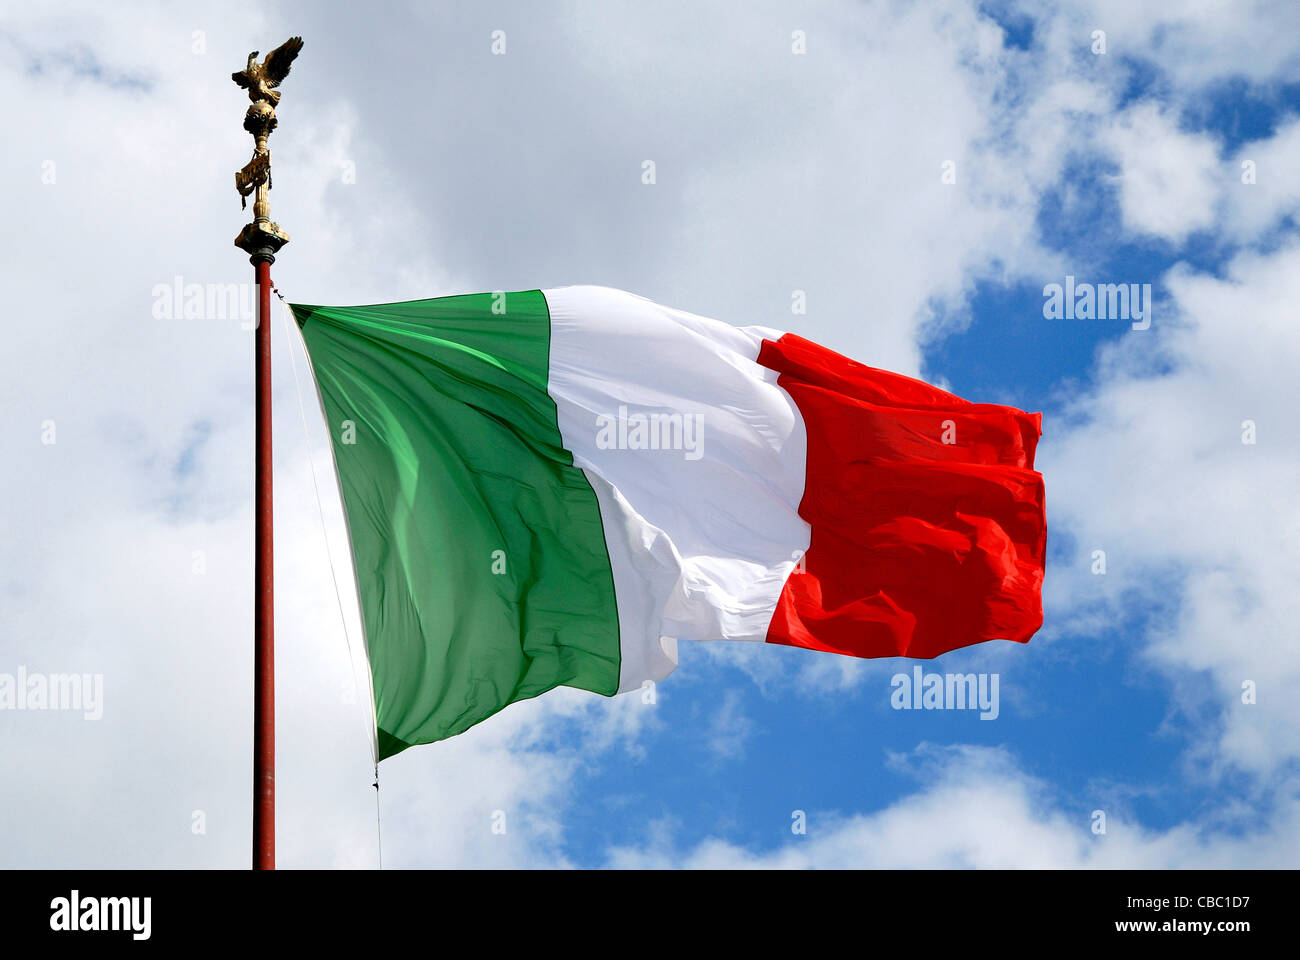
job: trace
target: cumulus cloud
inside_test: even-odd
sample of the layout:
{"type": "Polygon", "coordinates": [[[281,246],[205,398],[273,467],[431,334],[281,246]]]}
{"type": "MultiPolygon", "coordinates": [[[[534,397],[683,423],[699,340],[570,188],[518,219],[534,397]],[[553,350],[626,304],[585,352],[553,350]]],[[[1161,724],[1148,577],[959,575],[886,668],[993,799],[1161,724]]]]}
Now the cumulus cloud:
{"type": "Polygon", "coordinates": [[[1167,75],[1171,94],[1191,98],[1206,84],[1229,76],[1246,78],[1254,82],[1295,81],[1300,75],[1300,57],[1293,40],[1300,18],[1295,5],[1284,0],[1248,0],[1234,4],[1198,3],[1176,5],[1135,3],[1124,0],[1082,0],[1066,7],[1066,16],[1073,22],[1107,32],[1109,54],[1150,62],[1167,75]]]}
{"type": "Polygon", "coordinates": [[[1293,241],[1271,253],[1243,252],[1229,264],[1222,279],[1177,267],[1167,278],[1170,311],[1148,331],[1127,335],[1104,353],[1098,387],[1071,405],[1080,422],[1044,449],[1044,471],[1051,471],[1055,508],[1079,546],[1072,562],[1056,569],[1048,598],[1064,618],[1096,597],[1109,605],[1111,628],[1136,603],[1175,600],[1175,619],[1150,624],[1148,655],[1176,682],[1183,708],[1216,733],[1204,742],[1205,759],[1265,773],[1295,757],[1300,735],[1300,712],[1288,691],[1300,678],[1300,651],[1291,626],[1300,614],[1294,583],[1300,575],[1300,525],[1291,498],[1300,469],[1300,428],[1288,414],[1296,393],[1291,372],[1300,361],[1294,305],[1300,293],[1300,247],[1293,241]],[[1106,576],[1091,575],[1092,550],[1106,550],[1106,576]],[[1243,703],[1243,683],[1258,690],[1256,703],[1243,703]],[[1210,705],[1208,718],[1196,711],[1210,705]]]}
{"type": "Polygon", "coordinates": [[[708,838],[684,849],[674,844],[671,825],[665,825],[646,844],[610,849],[608,865],[615,868],[760,869],[845,869],[1096,868],[1291,867],[1300,853],[1300,799],[1292,788],[1268,828],[1235,829],[1240,824],[1180,824],[1165,830],[1146,830],[1118,808],[1095,798],[1062,799],[1047,784],[1025,773],[1004,749],[958,745],[943,747],[923,743],[910,755],[894,758],[894,764],[924,777],[925,786],[877,812],[845,816],[833,811],[806,811],[806,834],[794,835],[790,822],[771,825],[772,840],[764,849],[745,848],[719,838],[708,838]]]}
{"type": "Polygon", "coordinates": [[[1243,144],[1236,153],[1230,166],[1223,199],[1223,221],[1225,232],[1238,243],[1253,244],[1272,240],[1274,231],[1288,218],[1294,223],[1300,204],[1300,183],[1290,172],[1294,167],[1294,158],[1300,154],[1300,119],[1292,118],[1281,124],[1271,136],[1243,144]]]}
{"type": "Polygon", "coordinates": [[[1106,132],[1104,142],[1119,164],[1120,201],[1126,228],[1181,244],[1191,232],[1209,227],[1215,220],[1215,208],[1224,175],[1214,143],[1208,137],[1180,132],[1175,116],[1149,101],[1127,109],[1106,132]]]}

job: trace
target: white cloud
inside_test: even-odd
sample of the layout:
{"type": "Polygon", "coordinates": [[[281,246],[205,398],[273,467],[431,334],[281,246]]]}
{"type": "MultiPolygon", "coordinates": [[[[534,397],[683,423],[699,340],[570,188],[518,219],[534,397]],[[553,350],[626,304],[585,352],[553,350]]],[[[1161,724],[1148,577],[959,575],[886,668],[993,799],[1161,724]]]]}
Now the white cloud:
{"type": "Polygon", "coordinates": [[[1191,232],[1209,227],[1215,221],[1215,206],[1224,178],[1224,165],[1219,162],[1216,147],[1208,137],[1180,132],[1174,115],[1153,102],[1144,102],[1129,108],[1107,129],[1103,142],[1119,163],[1120,201],[1126,228],[1181,244],[1191,232]]]}
{"type": "Polygon", "coordinates": [[[1264,829],[1225,823],[1214,828],[1183,823],[1162,831],[1145,829],[1135,823],[1120,804],[1096,794],[1063,800],[1041,781],[1025,773],[1004,749],[963,746],[940,747],[924,744],[910,756],[896,759],[905,767],[918,767],[926,786],[875,813],[845,817],[833,812],[807,811],[807,834],[796,837],[787,821],[773,823],[770,845],[757,852],[714,836],[684,850],[673,843],[671,828],[660,829],[645,845],[609,849],[608,865],[617,868],[761,869],[831,869],[1098,868],[1291,867],[1300,855],[1300,800],[1293,792],[1278,804],[1274,821],[1264,829]],[[1094,810],[1105,812],[1105,834],[1093,833],[1094,810]]]}
{"type": "Polygon", "coordinates": [[[742,754],[748,740],[753,736],[754,722],[745,712],[739,691],[729,689],[723,696],[722,701],[717,710],[711,716],[709,724],[709,747],[716,756],[723,759],[736,757],[742,754]]]}
{"type": "Polygon", "coordinates": [[[1237,242],[1251,244],[1266,239],[1285,216],[1295,217],[1300,210],[1300,180],[1294,174],[1296,157],[1300,155],[1300,119],[1293,119],[1281,124],[1271,137],[1246,143],[1237,150],[1229,169],[1224,192],[1224,227],[1237,242]]]}
{"type": "Polygon", "coordinates": [[[1294,585],[1300,578],[1300,522],[1293,495],[1300,468],[1300,427],[1292,415],[1300,341],[1295,332],[1295,304],[1300,296],[1300,246],[1293,242],[1269,254],[1241,253],[1220,279],[1177,268],[1167,278],[1172,301],[1150,331],[1129,333],[1103,355],[1099,387],[1072,406],[1082,423],[1046,441],[1040,453],[1054,511],[1079,546],[1070,566],[1054,568],[1047,587],[1049,604],[1063,618],[1095,601],[1107,603],[1115,624],[1126,611],[1159,601],[1174,604],[1175,618],[1149,624],[1149,655],[1175,685],[1186,722],[1205,733],[1196,751],[1212,764],[1233,764],[1264,774],[1295,757],[1300,738],[1300,708],[1288,691],[1300,680],[1300,647],[1293,632],[1300,608],[1294,585]],[[1090,574],[1092,550],[1107,551],[1106,576],[1090,574]],[[1258,686],[1258,703],[1242,704],[1242,684],[1249,680],[1258,686]],[[1244,443],[1246,420],[1255,424],[1256,443],[1244,443]]]}
{"type": "Polygon", "coordinates": [[[1128,56],[1150,61],[1168,74],[1175,93],[1193,97],[1201,86],[1230,75],[1260,82],[1280,79],[1293,82],[1300,77],[1300,54],[1293,40],[1300,25],[1300,11],[1288,0],[1244,0],[1232,3],[1200,2],[1175,4],[1135,3],[1130,0],[1085,0],[1069,6],[1073,21],[1087,28],[1085,36],[1095,29],[1106,30],[1109,56],[1128,56]]]}

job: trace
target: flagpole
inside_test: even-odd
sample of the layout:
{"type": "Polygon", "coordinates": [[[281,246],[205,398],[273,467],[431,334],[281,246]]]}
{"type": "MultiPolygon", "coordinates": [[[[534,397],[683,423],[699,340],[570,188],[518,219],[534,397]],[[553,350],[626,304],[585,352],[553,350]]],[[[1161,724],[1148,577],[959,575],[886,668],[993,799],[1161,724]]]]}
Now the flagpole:
{"type": "Polygon", "coordinates": [[[251,102],[242,125],[254,138],[253,158],[236,175],[236,187],[242,198],[254,193],[253,221],[243,227],[234,244],[248,253],[258,290],[258,310],[254,349],[255,399],[254,666],[253,834],[252,867],[261,871],[275,868],[275,795],[273,489],[270,312],[271,266],[279,249],[289,242],[289,236],[270,219],[269,194],[271,183],[268,137],[278,124],[274,111],[281,95],[275,91],[302,45],[301,38],[292,38],[257,64],[252,53],[244,70],[231,78],[248,90],[251,102]]]}
{"type": "Polygon", "coordinates": [[[274,256],[251,256],[259,291],[258,324],[255,337],[255,462],[254,683],[254,755],[253,862],[255,869],[268,870],[275,867],[275,754],[274,685],[273,517],[270,324],[270,266],[274,256]]]}

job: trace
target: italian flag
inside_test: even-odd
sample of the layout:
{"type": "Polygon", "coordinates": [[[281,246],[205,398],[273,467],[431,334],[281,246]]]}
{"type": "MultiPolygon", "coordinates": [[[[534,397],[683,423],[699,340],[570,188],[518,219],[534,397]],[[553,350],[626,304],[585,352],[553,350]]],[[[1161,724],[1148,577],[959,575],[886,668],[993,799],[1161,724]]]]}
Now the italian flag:
{"type": "Polygon", "coordinates": [[[355,566],[374,693],[380,758],[457,734],[511,704],[564,684],[605,695],[638,689],[675,669],[678,640],[744,640],[864,657],[930,657],[997,637],[1024,643],[1039,627],[1046,536],[1043,482],[1032,466],[1042,417],[1005,406],[972,403],[916,380],[863,365],[795,335],[758,326],[736,327],[608,288],[583,286],[351,307],[294,305],[330,430],[355,566]]]}

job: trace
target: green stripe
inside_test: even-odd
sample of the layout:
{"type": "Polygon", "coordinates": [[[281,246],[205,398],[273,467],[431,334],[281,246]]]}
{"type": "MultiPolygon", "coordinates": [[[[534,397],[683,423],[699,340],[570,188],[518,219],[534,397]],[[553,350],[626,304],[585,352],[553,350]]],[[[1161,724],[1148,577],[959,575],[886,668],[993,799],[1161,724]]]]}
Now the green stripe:
{"type": "Polygon", "coordinates": [[[547,392],[550,326],[545,298],[539,290],[344,308],[295,305],[328,417],[354,555],[373,678],[381,758],[462,732],[506,706],[563,684],[613,696],[619,681],[619,640],[613,581],[596,495],[562,442],[554,402],[547,392]]]}

